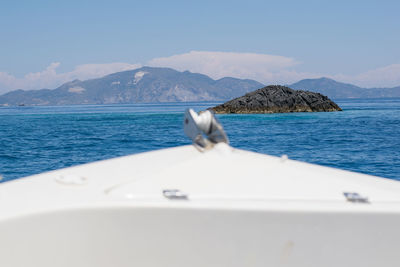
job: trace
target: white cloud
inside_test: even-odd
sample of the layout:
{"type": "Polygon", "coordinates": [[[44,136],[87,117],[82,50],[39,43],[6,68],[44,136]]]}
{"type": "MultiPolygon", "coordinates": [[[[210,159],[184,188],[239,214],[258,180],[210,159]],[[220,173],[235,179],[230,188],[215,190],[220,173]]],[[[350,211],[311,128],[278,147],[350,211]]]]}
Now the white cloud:
{"type": "MultiPolygon", "coordinates": [[[[170,67],[182,71],[188,70],[192,72],[201,73],[205,74],[215,79],[229,76],[230,77],[253,79],[266,84],[290,84],[306,78],[318,78],[323,76],[332,78],[339,81],[350,83],[365,87],[391,87],[400,85],[400,64],[394,64],[355,75],[302,72],[297,71],[296,67],[301,63],[293,58],[275,55],[248,53],[197,51],[192,51],[187,53],[175,55],[168,57],[155,58],[147,62],[145,65],[163,67],[170,67]]],[[[10,74],[4,72],[0,72],[0,94],[17,89],[28,89],[55,88],[66,82],[76,79],[82,80],[101,77],[116,72],[139,68],[141,64],[118,63],[100,64],[90,64],[78,65],[71,72],[59,73],[56,71],[60,64],[56,62],[51,64],[44,70],[40,72],[26,74],[23,78],[18,78],[10,74]]],[[[138,80],[146,73],[139,73],[138,80]]]]}
{"type": "Polygon", "coordinates": [[[216,79],[228,76],[242,78],[254,79],[265,84],[290,84],[306,78],[310,78],[329,77],[336,80],[350,83],[365,87],[392,87],[400,85],[400,64],[395,64],[358,74],[354,75],[320,73],[314,72],[300,72],[295,69],[301,63],[294,59],[289,57],[273,55],[250,53],[217,52],[199,51],[191,51],[191,52],[168,57],[156,58],[148,62],[149,66],[170,67],[182,71],[187,70],[194,72],[202,73],[216,79]]]}
{"type": "Polygon", "coordinates": [[[152,59],[147,64],[151,66],[170,67],[182,71],[188,70],[192,72],[205,74],[215,79],[223,78],[227,76],[241,78],[254,79],[264,83],[280,82],[288,80],[293,76],[300,76],[289,69],[299,64],[295,59],[288,57],[274,55],[250,53],[218,52],[200,51],[190,51],[192,52],[172,56],[152,59]]]}
{"type": "Polygon", "coordinates": [[[98,64],[85,64],[76,66],[75,69],[69,72],[61,73],[57,73],[56,70],[59,67],[60,63],[56,62],[50,64],[46,69],[40,72],[26,74],[23,78],[19,78],[4,72],[0,72],[0,94],[4,93],[11,90],[20,89],[38,89],[47,88],[52,89],[57,87],[66,82],[76,79],[84,80],[101,77],[116,72],[134,69],[141,67],[141,64],[118,63],[98,64]]]}
{"type": "Polygon", "coordinates": [[[330,76],[334,79],[341,81],[352,83],[362,87],[391,87],[400,86],[400,64],[394,64],[379,68],[362,73],[353,76],[341,74],[330,76]]]}
{"type": "Polygon", "coordinates": [[[112,73],[129,70],[140,68],[141,66],[140,64],[118,63],[110,63],[106,64],[86,64],[77,66],[72,72],[68,73],[66,73],[66,76],[82,77],[78,79],[89,79],[101,77],[112,73]]]}

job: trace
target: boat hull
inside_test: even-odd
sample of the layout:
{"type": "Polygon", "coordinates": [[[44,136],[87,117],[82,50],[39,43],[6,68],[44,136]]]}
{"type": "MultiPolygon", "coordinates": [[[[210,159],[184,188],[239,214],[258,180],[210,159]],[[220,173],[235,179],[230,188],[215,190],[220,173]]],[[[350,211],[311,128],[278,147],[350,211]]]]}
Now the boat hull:
{"type": "Polygon", "coordinates": [[[296,211],[267,209],[214,208],[156,207],[119,205],[107,207],[92,207],[63,209],[19,216],[0,221],[0,252],[1,266],[14,267],[38,266],[43,267],[84,267],[173,266],[177,267],[198,266],[294,266],[298,267],[323,266],[399,266],[400,258],[398,240],[400,240],[400,213],[361,211],[354,212],[340,211],[296,211]]]}

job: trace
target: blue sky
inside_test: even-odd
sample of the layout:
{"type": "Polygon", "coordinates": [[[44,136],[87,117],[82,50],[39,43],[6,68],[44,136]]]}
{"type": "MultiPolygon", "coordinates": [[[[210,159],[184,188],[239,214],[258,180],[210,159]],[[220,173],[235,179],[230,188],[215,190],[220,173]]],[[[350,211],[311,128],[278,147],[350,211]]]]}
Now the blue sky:
{"type": "Polygon", "coordinates": [[[289,83],[302,78],[324,76],[369,87],[400,85],[400,1],[203,1],[21,1],[1,0],[0,14],[0,92],[19,88],[32,89],[41,86],[51,88],[71,78],[91,78],[112,72],[146,65],[167,66],[182,70],[202,72],[216,79],[225,75],[256,79],[264,83],[289,83]]]}

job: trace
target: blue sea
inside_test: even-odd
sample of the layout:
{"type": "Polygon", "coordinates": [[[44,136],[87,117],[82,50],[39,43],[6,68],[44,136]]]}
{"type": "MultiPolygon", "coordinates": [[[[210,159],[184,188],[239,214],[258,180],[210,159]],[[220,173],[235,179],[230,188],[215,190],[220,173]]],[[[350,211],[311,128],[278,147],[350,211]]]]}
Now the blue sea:
{"type": "MultiPolygon", "coordinates": [[[[182,123],[184,110],[189,107],[194,108],[197,112],[220,103],[195,103],[140,104],[124,105],[89,105],[44,107],[0,107],[0,174],[5,181],[43,172],[109,158],[158,149],[190,144],[190,140],[184,136],[182,123]]],[[[217,115],[229,137],[233,147],[279,156],[285,154],[292,159],[400,180],[400,99],[354,99],[336,101],[344,112],[240,115],[217,115]]]]}

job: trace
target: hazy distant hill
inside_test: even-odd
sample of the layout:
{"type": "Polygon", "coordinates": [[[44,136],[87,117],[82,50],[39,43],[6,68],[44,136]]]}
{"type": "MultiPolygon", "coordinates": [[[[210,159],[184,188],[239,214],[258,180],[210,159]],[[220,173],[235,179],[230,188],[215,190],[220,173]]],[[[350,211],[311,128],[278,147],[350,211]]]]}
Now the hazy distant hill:
{"type": "Polygon", "coordinates": [[[400,97],[400,87],[388,88],[362,88],[351,84],[341,83],[331,79],[327,78],[321,78],[317,79],[305,79],[291,85],[289,85],[290,88],[297,89],[307,90],[320,93],[329,97],[338,99],[343,98],[383,98],[400,97]]]}
{"type": "Polygon", "coordinates": [[[25,91],[21,90],[13,91],[0,96],[0,105],[58,105],[81,104],[102,104],[125,103],[166,102],[195,101],[211,101],[218,100],[225,101],[263,87],[264,85],[253,80],[247,80],[232,78],[223,78],[218,80],[214,80],[205,75],[188,72],[181,72],[168,68],[160,68],[144,67],[139,69],[111,74],[101,78],[83,81],[77,80],[63,84],[63,85],[53,90],[47,89],[25,91]]]}
{"type": "MultiPolygon", "coordinates": [[[[82,104],[103,104],[126,103],[202,101],[226,101],[243,95],[251,91],[264,87],[264,85],[254,80],[246,80],[227,77],[216,81],[205,75],[186,71],[181,72],[168,68],[143,67],[143,68],[111,74],[101,78],[83,81],[77,80],[66,83],[55,89],[27,90],[29,91],[19,90],[13,91],[0,96],[0,105],[59,105],[82,104]]],[[[289,86],[294,89],[317,92],[334,99],[347,98],[383,98],[400,97],[400,87],[388,88],[362,88],[354,85],[338,82],[328,78],[302,80],[289,86]]]]}

